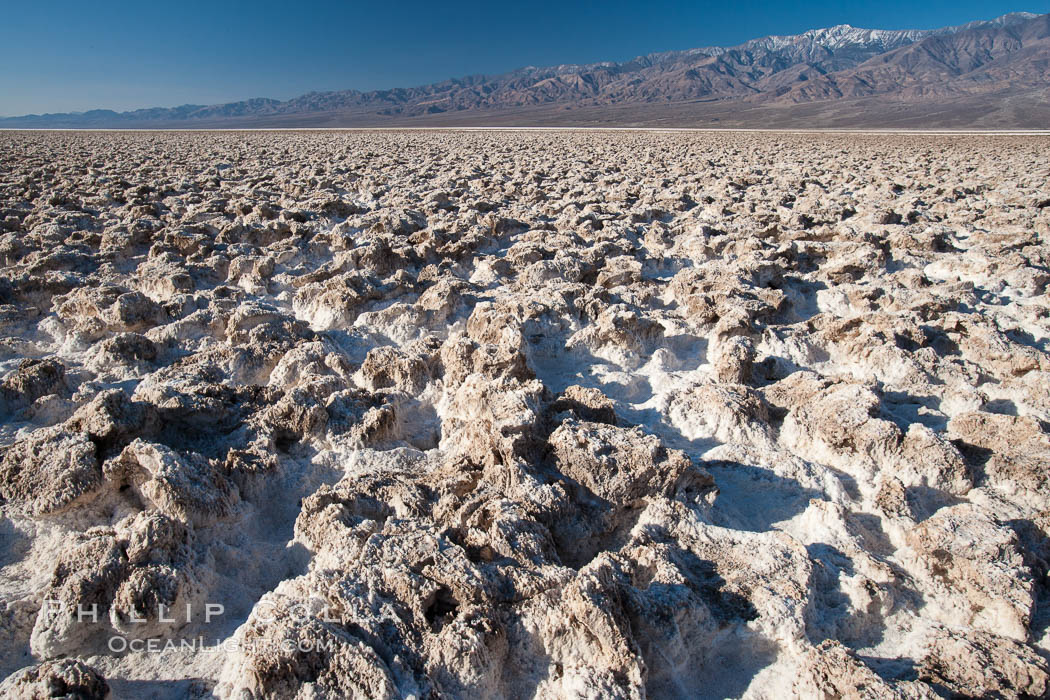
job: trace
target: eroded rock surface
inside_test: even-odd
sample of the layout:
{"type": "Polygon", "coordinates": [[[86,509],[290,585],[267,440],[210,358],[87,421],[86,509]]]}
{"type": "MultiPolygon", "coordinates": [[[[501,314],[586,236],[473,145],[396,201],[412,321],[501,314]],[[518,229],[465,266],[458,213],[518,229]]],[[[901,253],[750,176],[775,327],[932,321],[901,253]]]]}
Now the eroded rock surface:
{"type": "Polygon", "coordinates": [[[826,698],[1045,697],[1050,690],[1050,354],[1050,196],[1046,138],[607,132],[0,133],[0,666],[3,697],[459,698],[671,697],[826,698]]]}

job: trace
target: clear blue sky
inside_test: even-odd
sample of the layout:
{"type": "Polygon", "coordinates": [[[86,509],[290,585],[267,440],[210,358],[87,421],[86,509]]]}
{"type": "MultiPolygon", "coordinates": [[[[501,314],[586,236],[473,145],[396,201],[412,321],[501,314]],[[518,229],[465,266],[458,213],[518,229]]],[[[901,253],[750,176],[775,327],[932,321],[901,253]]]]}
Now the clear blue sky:
{"type": "Polygon", "coordinates": [[[207,104],[259,97],[286,99],[312,90],[367,89],[417,85],[474,73],[497,73],[523,66],[628,59],[644,53],[709,45],[730,45],[768,34],[788,34],[841,23],[870,28],[930,28],[993,17],[1012,11],[1050,12],[1050,0],[1023,0],[1020,6],[992,0],[886,0],[878,3],[823,0],[793,4],[772,1],[674,2],[670,0],[586,2],[422,2],[415,0],[368,2],[305,0],[300,2],[197,0],[115,2],[103,0],[0,0],[0,116],[106,107],[120,110],[191,103],[207,104]]]}

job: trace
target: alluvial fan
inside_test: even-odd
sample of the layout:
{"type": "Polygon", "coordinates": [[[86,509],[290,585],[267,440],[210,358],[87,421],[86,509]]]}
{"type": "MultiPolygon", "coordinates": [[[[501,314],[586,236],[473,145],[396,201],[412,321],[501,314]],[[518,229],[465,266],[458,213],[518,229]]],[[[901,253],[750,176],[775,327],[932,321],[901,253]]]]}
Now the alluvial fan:
{"type": "Polygon", "coordinates": [[[464,698],[665,697],[1041,697],[1050,690],[1050,294],[1050,139],[1043,137],[732,133],[398,132],[0,133],[0,673],[2,697],[464,698]]]}

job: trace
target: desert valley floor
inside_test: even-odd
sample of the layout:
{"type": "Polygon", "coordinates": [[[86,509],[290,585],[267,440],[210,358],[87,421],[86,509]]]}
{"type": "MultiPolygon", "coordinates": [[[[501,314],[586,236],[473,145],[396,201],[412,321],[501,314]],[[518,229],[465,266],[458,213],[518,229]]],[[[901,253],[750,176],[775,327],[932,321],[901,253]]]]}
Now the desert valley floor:
{"type": "Polygon", "coordinates": [[[0,132],[0,680],[1,697],[446,698],[836,698],[1041,697],[1050,691],[1050,137],[1031,136],[489,131],[338,131],[326,132],[0,132]]]}

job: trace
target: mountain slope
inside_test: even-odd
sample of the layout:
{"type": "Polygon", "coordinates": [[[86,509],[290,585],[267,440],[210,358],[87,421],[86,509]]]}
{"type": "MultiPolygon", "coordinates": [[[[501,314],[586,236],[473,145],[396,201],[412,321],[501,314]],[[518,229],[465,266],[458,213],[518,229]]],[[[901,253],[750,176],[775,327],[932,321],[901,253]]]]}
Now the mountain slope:
{"type": "MultiPolygon", "coordinates": [[[[364,92],[352,90],[306,94],[284,102],[265,98],[210,106],[188,105],[170,109],[156,108],[120,113],[104,110],[75,114],[39,115],[0,119],[0,127],[179,127],[420,125],[496,123],[514,115],[523,124],[590,124],[579,116],[606,107],[609,114],[631,114],[617,122],[686,126],[720,119],[728,106],[755,115],[753,126],[763,126],[769,118],[757,116],[775,109],[786,115],[799,111],[792,106],[820,102],[834,113],[851,100],[880,100],[857,111],[849,126],[879,126],[885,120],[878,115],[889,105],[912,105],[915,115],[949,99],[964,114],[985,115],[987,105],[1012,101],[1031,106],[996,118],[1010,127],[1050,127],[1050,107],[1042,108],[1050,81],[1050,15],[1014,13],[991,20],[933,30],[870,30],[841,25],[790,36],[768,36],[733,47],[708,47],[641,56],[626,62],[524,68],[498,76],[470,76],[417,87],[364,92]]],[[[944,116],[925,125],[945,126],[944,116]]]]}
{"type": "Polygon", "coordinates": [[[838,71],[792,87],[788,98],[795,101],[890,94],[915,97],[976,92],[985,93],[1027,87],[1038,89],[1050,86],[1050,15],[1041,15],[1023,23],[1001,26],[976,28],[948,35],[936,35],[872,58],[854,68],[838,71]]]}

